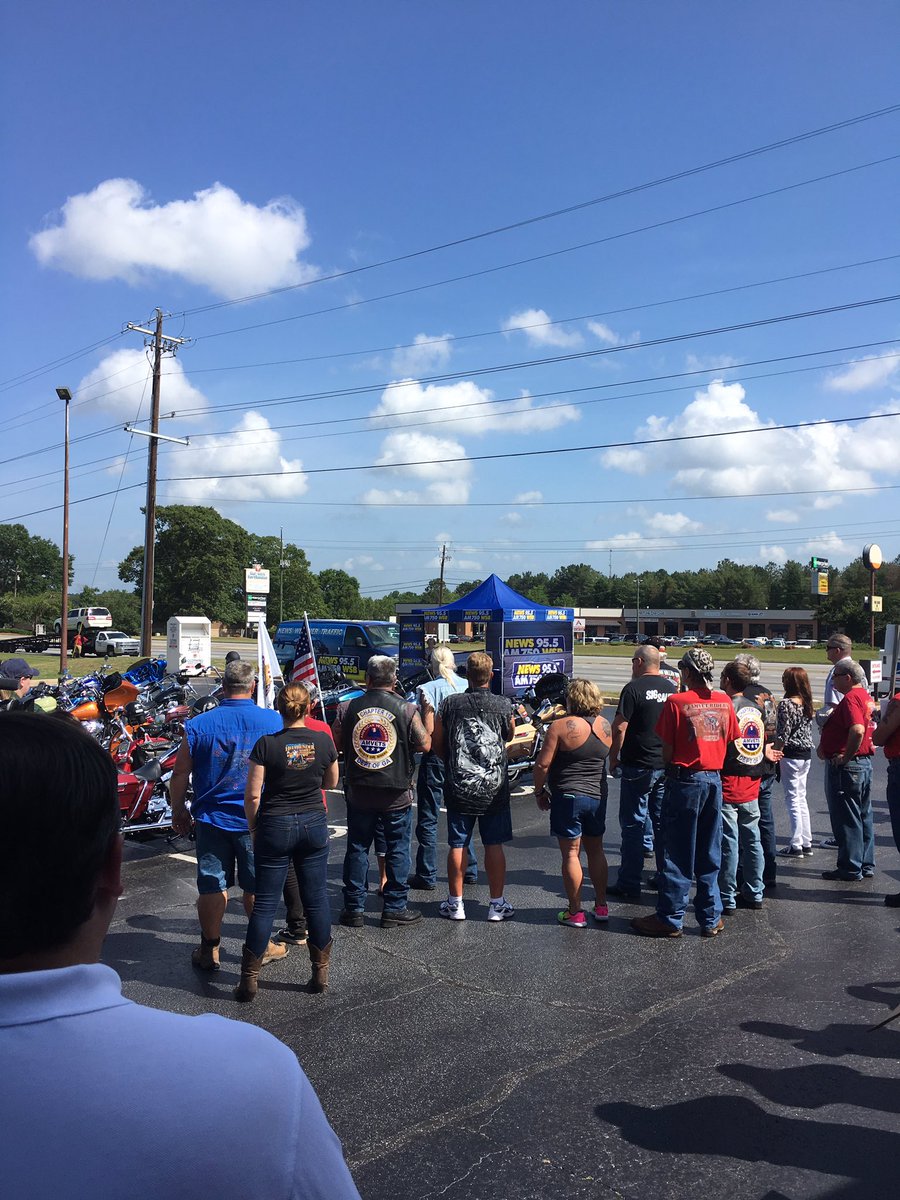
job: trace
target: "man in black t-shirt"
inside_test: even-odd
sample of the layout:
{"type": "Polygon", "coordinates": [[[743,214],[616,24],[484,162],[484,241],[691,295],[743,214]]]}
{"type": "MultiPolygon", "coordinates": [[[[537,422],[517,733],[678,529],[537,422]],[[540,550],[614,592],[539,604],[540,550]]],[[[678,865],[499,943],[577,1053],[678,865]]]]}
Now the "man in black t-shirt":
{"type": "Polygon", "coordinates": [[[661,742],[655,730],[663,706],[668,697],[678,690],[672,682],[660,674],[660,651],[653,646],[645,644],[636,648],[632,660],[633,678],[622,691],[613,724],[613,738],[609,761],[611,771],[621,766],[619,821],[621,830],[621,861],[616,884],[607,888],[608,894],[636,902],[640,897],[644,851],[644,834],[648,820],[652,823],[657,870],[662,870],[662,843],[660,820],[665,779],[663,767],[661,742]]]}

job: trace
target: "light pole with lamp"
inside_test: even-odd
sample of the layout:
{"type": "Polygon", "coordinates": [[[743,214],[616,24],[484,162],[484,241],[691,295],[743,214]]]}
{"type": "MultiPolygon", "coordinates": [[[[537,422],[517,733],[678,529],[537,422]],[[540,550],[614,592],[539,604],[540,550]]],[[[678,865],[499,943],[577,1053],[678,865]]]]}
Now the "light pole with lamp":
{"type": "Polygon", "coordinates": [[[66,673],[67,665],[68,639],[68,585],[69,563],[68,538],[69,530],[69,408],[72,397],[69,388],[56,388],[57,397],[65,404],[64,469],[63,541],[62,554],[63,574],[62,581],[60,651],[59,670],[60,676],[66,673]]]}

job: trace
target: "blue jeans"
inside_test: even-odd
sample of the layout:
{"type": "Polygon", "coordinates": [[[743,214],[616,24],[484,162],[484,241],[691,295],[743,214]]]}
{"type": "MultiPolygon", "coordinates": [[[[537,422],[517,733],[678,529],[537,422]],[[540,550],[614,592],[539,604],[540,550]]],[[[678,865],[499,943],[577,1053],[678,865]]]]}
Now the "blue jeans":
{"type": "Polygon", "coordinates": [[[207,821],[198,820],[195,825],[195,847],[197,859],[197,883],[199,896],[224,892],[234,886],[236,873],[238,884],[243,892],[253,895],[257,887],[254,868],[254,852],[249,829],[237,830],[223,829],[207,821]]]}
{"type": "Polygon", "coordinates": [[[256,895],[246,937],[247,948],[257,957],[262,955],[269,941],[278,904],[281,898],[290,861],[294,865],[308,928],[308,940],[315,948],[324,949],[331,940],[331,916],[327,892],[328,834],[327,816],[323,810],[285,815],[260,815],[255,834],[256,895]]]}
{"type": "Polygon", "coordinates": [[[763,898],[764,855],[760,837],[760,812],[758,800],[739,804],[722,803],[722,843],[719,885],[723,905],[730,908],[735,906],[737,891],[737,868],[740,860],[743,879],[741,890],[746,899],[760,902],[763,898]]]}
{"type": "Polygon", "coordinates": [[[891,825],[892,833],[896,847],[900,851],[900,758],[892,758],[887,760],[887,789],[886,793],[891,825]]]}
{"type": "Polygon", "coordinates": [[[849,878],[859,878],[863,872],[874,872],[874,828],[871,800],[872,758],[857,758],[837,768],[830,762],[826,762],[825,789],[832,829],[838,845],[836,866],[839,873],[849,878]]]}
{"type": "Polygon", "coordinates": [[[621,766],[619,820],[621,832],[621,860],[617,878],[617,886],[627,892],[638,892],[641,888],[644,850],[647,844],[646,830],[648,821],[652,827],[658,872],[662,870],[663,859],[660,821],[665,783],[664,771],[649,768],[621,766]]]}
{"type": "Polygon", "coordinates": [[[384,838],[387,880],[383,893],[384,913],[403,911],[407,905],[412,808],[384,811],[361,809],[351,803],[348,807],[347,826],[347,845],[343,868],[344,909],[349,912],[363,912],[365,905],[369,864],[369,853],[379,825],[384,838]]]}
{"type": "Polygon", "coordinates": [[[683,772],[677,767],[678,777],[667,776],[662,818],[664,861],[659,883],[657,915],[674,929],[681,929],[687,907],[692,880],[696,876],[695,914],[702,929],[714,926],[721,917],[722,906],[718,883],[722,848],[722,793],[719,773],[714,771],[683,772]]]}
{"type": "MultiPolygon", "coordinates": [[[[418,847],[416,859],[416,874],[425,882],[435,884],[437,877],[437,843],[438,815],[443,802],[445,767],[443,759],[429,751],[422,756],[419,768],[417,786],[417,821],[415,831],[418,847]]],[[[477,857],[470,843],[468,847],[468,864],[466,870],[466,882],[473,883],[477,881],[477,857]]]]}

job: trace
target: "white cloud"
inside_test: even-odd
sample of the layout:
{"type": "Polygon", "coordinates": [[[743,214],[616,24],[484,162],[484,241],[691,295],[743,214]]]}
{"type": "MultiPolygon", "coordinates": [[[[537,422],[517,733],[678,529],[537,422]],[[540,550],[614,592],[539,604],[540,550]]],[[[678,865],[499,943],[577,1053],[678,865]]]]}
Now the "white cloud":
{"type": "Polygon", "coordinates": [[[456,504],[467,503],[471,489],[473,468],[470,461],[448,462],[449,459],[465,458],[465,449],[460,443],[415,430],[392,432],[384,439],[377,463],[390,468],[390,473],[423,486],[421,490],[372,488],[360,497],[364,503],[376,505],[394,502],[410,505],[423,502],[456,504]]]}
{"type": "Polygon", "coordinates": [[[585,543],[585,550],[607,552],[610,548],[617,551],[624,550],[632,550],[635,554],[639,554],[640,547],[649,545],[646,534],[634,531],[616,534],[606,540],[592,540],[585,543]]]}
{"type": "Polygon", "coordinates": [[[524,332],[528,341],[537,346],[563,348],[573,348],[581,345],[583,341],[581,334],[574,330],[568,330],[551,323],[551,317],[543,309],[526,309],[510,316],[503,326],[506,332],[519,331],[524,332]]]}
{"type": "Polygon", "coordinates": [[[827,510],[840,506],[843,502],[843,496],[834,494],[825,494],[815,498],[813,502],[813,508],[820,511],[827,510]]]}
{"type": "Polygon", "coordinates": [[[343,564],[343,569],[349,573],[358,568],[363,568],[370,571],[379,572],[384,570],[384,566],[370,555],[360,555],[360,556],[348,558],[343,564]]]}
{"type": "Polygon", "coordinates": [[[834,530],[812,538],[799,548],[801,554],[818,555],[823,556],[829,554],[833,554],[837,556],[854,556],[860,553],[859,549],[844,541],[834,530]]]}
{"type": "Polygon", "coordinates": [[[113,178],[100,183],[93,191],[69,197],[63,206],[58,223],[32,236],[29,245],[39,261],[85,279],[101,280],[120,279],[132,284],[156,273],[174,275],[227,298],[303,282],[316,276],[316,269],[298,259],[310,242],[304,210],[290,197],[272,200],[261,207],[245,201],[233,190],[219,183],[195,193],[192,199],[155,204],[142,185],[133,179],[113,178]]]}
{"type": "Polygon", "coordinates": [[[900,357],[897,357],[897,350],[892,350],[889,354],[857,360],[845,370],[829,378],[826,383],[828,390],[850,393],[854,393],[882,386],[890,381],[900,368],[900,357]]]}
{"type": "Polygon", "coordinates": [[[580,418],[580,411],[574,405],[535,406],[529,396],[524,395],[513,401],[500,403],[494,400],[492,391],[467,380],[445,385],[432,384],[424,386],[414,379],[389,384],[371,416],[381,424],[395,421],[398,416],[411,415],[416,423],[446,426],[450,422],[453,435],[478,435],[497,430],[507,433],[531,433],[548,431],[580,418]]]}
{"type": "Polygon", "coordinates": [[[542,493],[538,489],[517,494],[513,499],[513,503],[524,504],[533,504],[542,503],[543,499],[542,493]]]}
{"type": "Polygon", "coordinates": [[[681,512],[671,513],[663,513],[659,512],[646,519],[647,527],[659,534],[675,536],[679,534],[699,532],[703,528],[702,524],[690,518],[681,512]]]}
{"type": "Polygon", "coordinates": [[[593,335],[606,345],[615,346],[620,344],[622,340],[620,336],[604,323],[595,321],[587,321],[588,328],[593,335]]]}
{"type": "Polygon", "coordinates": [[[790,524],[799,521],[799,514],[793,510],[787,509],[782,509],[778,510],[771,510],[766,513],[766,519],[774,523],[790,524]]]}
{"type": "Polygon", "coordinates": [[[777,545],[760,545],[759,557],[764,563],[773,562],[779,565],[786,563],[788,559],[787,551],[781,546],[777,545]]]}
{"type": "Polygon", "coordinates": [[[673,418],[652,416],[636,434],[652,441],[647,447],[605,451],[600,460],[607,466],[636,474],[673,472],[672,483],[690,494],[704,494],[711,497],[729,494],[747,495],[784,490],[786,482],[798,491],[816,492],[820,487],[853,488],[872,486],[872,471],[896,473],[899,465],[894,456],[884,455],[884,446],[900,441],[900,417],[868,421],[853,427],[822,422],[800,429],[716,437],[707,435],[739,430],[764,430],[775,422],[762,419],[745,401],[745,389],[738,383],[727,384],[717,379],[704,390],[696,392],[693,400],[673,418]],[[697,440],[652,445],[655,439],[701,435],[697,440]]]}
{"type": "MultiPolygon", "coordinates": [[[[140,418],[147,418],[150,414],[152,369],[144,349],[124,348],[110,354],[82,379],[74,395],[74,400],[86,410],[108,412],[129,422],[140,418]]],[[[176,358],[165,358],[160,382],[161,412],[186,409],[207,409],[206,397],[188,381],[181,361],[176,358]]]]}
{"type": "Polygon", "coordinates": [[[511,511],[500,517],[500,521],[505,524],[512,525],[517,525],[521,524],[523,519],[521,514],[519,512],[511,511]]]}
{"type": "Polygon", "coordinates": [[[450,360],[452,335],[448,333],[436,336],[420,333],[414,339],[414,345],[400,348],[394,351],[391,363],[391,371],[395,377],[407,379],[430,374],[445,366],[450,360]]]}
{"type": "Polygon", "coordinates": [[[212,437],[168,456],[164,473],[168,476],[188,476],[163,485],[180,500],[197,503],[207,503],[216,499],[245,500],[297,498],[308,490],[308,477],[304,474],[286,474],[302,471],[302,461],[285,459],[280,452],[281,436],[261,414],[249,410],[230,432],[212,437]],[[244,478],[219,478],[244,473],[250,467],[254,473],[244,478]],[[279,472],[267,477],[264,472],[279,472]]]}
{"type": "Polygon", "coordinates": [[[730,355],[726,354],[699,356],[693,353],[687,353],[685,361],[687,371],[725,370],[740,364],[740,360],[730,355]]]}

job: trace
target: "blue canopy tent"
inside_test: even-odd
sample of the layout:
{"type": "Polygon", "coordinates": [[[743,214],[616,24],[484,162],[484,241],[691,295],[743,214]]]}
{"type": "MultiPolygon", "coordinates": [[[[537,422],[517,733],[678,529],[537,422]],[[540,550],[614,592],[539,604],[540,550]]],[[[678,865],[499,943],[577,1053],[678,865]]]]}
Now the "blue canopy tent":
{"type": "Polygon", "coordinates": [[[513,590],[496,575],[492,575],[465,596],[441,606],[416,609],[408,616],[400,618],[401,646],[401,662],[406,654],[424,657],[424,622],[456,621],[477,622],[486,625],[486,650],[492,656],[495,666],[493,690],[512,696],[520,694],[543,674],[557,671],[572,675],[574,609],[566,607],[549,607],[537,604],[513,590]]]}

